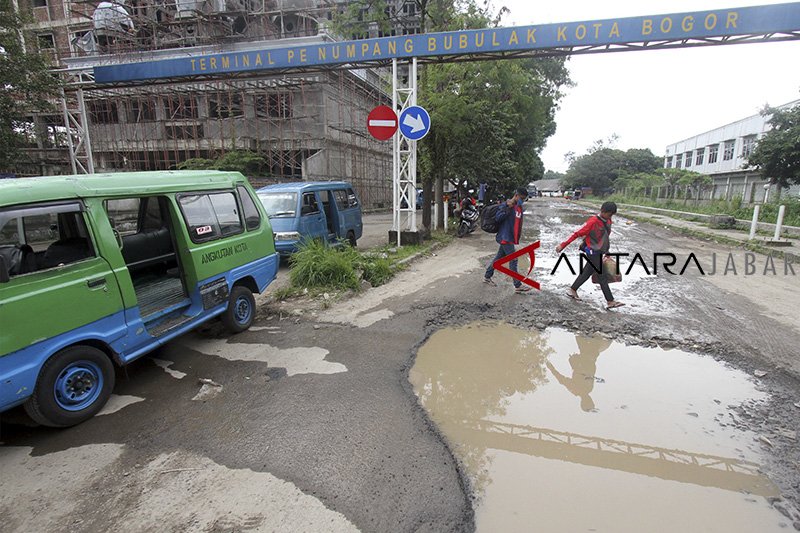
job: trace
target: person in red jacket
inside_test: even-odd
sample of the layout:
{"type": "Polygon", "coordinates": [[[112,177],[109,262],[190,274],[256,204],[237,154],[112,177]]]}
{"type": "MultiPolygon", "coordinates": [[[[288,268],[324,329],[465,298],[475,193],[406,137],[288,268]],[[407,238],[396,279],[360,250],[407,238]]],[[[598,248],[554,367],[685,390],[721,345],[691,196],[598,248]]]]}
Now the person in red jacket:
{"type": "Polygon", "coordinates": [[[602,269],[604,255],[608,253],[610,248],[610,235],[613,215],[617,213],[617,205],[613,202],[604,202],[601,207],[600,213],[589,218],[587,222],[556,248],[556,252],[560,253],[571,243],[579,237],[583,237],[584,241],[581,246],[581,250],[586,256],[588,260],[578,277],[567,292],[568,297],[579,300],[577,291],[594,273],[598,273],[598,280],[607,303],[607,309],[619,308],[625,304],[615,300],[609,286],[606,274],[602,269]]]}

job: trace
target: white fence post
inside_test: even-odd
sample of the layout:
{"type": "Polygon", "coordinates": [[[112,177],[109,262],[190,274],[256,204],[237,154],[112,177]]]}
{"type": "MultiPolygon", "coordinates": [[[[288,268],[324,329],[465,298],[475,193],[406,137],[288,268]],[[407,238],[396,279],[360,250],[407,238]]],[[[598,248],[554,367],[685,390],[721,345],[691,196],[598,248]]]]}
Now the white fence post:
{"type": "Polygon", "coordinates": [[[760,205],[755,205],[753,217],[750,231],[749,240],[753,240],[755,237],[759,218],[760,210],[760,205]]]}
{"type": "Polygon", "coordinates": [[[781,231],[785,213],[785,205],[781,205],[779,208],[778,218],[776,223],[776,227],[774,237],[774,241],[778,241],[780,238],[781,231]]]}

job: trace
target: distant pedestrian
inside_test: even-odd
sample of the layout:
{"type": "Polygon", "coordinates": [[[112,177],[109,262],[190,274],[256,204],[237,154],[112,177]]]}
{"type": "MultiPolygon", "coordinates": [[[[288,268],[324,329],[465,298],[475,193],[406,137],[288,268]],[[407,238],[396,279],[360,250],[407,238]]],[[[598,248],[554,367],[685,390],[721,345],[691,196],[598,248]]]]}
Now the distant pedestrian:
{"type": "MultiPolygon", "coordinates": [[[[497,211],[495,219],[499,224],[496,240],[500,247],[494,259],[489,263],[484,276],[484,284],[496,285],[492,279],[494,272],[493,264],[498,260],[515,252],[515,245],[519,244],[522,232],[523,220],[523,205],[528,195],[526,188],[517,188],[513,197],[505,202],[497,211]]],[[[528,285],[523,286],[519,280],[514,279],[513,283],[516,293],[524,293],[532,290],[528,285]]],[[[509,264],[510,270],[517,272],[518,261],[514,258],[509,264]]]]}
{"type": "Polygon", "coordinates": [[[586,256],[588,260],[572,286],[568,289],[567,294],[571,299],[580,300],[577,290],[595,273],[607,303],[607,309],[619,308],[625,304],[615,300],[610,289],[607,276],[603,269],[603,259],[610,249],[610,235],[613,215],[617,213],[617,205],[613,202],[606,202],[601,205],[600,213],[589,218],[585,224],[575,232],[565,241],[556,247],[556,252],[560,253],[571,243],[579,237],[583,237],[584,241],[581,245],[581,250],[586,256]]]}

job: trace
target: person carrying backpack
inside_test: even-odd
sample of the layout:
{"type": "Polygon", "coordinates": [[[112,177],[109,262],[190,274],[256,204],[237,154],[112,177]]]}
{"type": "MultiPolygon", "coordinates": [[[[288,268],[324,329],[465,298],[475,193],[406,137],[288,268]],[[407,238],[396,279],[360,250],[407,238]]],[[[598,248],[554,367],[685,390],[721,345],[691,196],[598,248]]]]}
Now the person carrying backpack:
{"type": "Polygon", "coordinates": [[[610,246],[610,237],[612,218],[617,211],[617,205],[613,202],[606,202],[601,205],[600,213],[589,218],[586,223],[575,232],[565,241],[556,247],[556,252],[560,253],[571,243],[579,237],[583,237],[584,241],[581,245],[581,250],[586,256],[588,260],[584,267],[573,284],[567,291],[567,296],[575,300],[580,300],[577,291],[594,273],[598,273],[598,281],[607,303],[607,309],[613,309],[626,305],[621,302],[615,301],[609,286],[607,276],[603,269],[603,256],[609,252],[610,246]]]}
{"type": "MultiPolygon", "coordinates": [[[[522,231],[523,219],[523,205],[528,195],[526,188],[517,188],[513,197],[499,206],[495,213],[494,220],[498,225],[496,238],[499,248],[495,258],[491,261],[486,269],[483,282],[490,285],[496,285],[492,278],[494,271],[493,264],[498,260],[515,252],[515,245],[519,244],[522,231]]],[[[532,290],[528,285],[523,286],[520,281],[513,279],[515,293],[524,293],[532,290]]],[[[510,270],[517,272],[518,261],[514,258],[509,264],[510,270]]]]}

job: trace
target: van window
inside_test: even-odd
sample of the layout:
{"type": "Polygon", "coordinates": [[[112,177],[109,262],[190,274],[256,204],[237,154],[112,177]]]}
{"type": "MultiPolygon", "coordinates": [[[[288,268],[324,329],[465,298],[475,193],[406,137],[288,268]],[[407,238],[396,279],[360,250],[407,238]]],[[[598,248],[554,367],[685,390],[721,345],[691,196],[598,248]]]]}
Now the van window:
{"type": "Polygon", "coordinates": [[[263,192],[257,195],[262,203],[269,218],[288,217],[293,217],[296,215],[297,193],[271,192],[267,193],[263,192]]]}
{"type": "Polygon", "coordinates": [[[209,195],[213,209],[216,215],[222,235],[223,237],[243,232],[243,228],[238,206],[234,193],[217,193],[209,195]]]}
{"type": "Polygon", "coordinates": [[[348,200],[348,208],[350,208],[357,207],[359,204],[358,200],[352,188],[348,188],[347,190],[348,200]]]}
{"type": "Polygon", "coordinates": [[[132,235],[136,233],[156,231],[166,227],[165,220],[162,213],[158,197],[146,197],[142,198],[111,199],[104,202],[106,211],[113,228],[122,236],[132,235]],[[142,214],[142,205],[145,209],[142,214]],[[142,220],[138,220],[141,214],[142,220]]]}
{"type": "Polygon", "coordinates": [[[11,276],[21,275],[75,263],[96,256],[79,204],[70,204],[57,206],[35,207],[4,212],[0,213],[0,253],[4,258],[11,276]]]}
{"type": "Polygon", "coordinates": [[[258,229],[261,223],[261,216],[251,196],[245,187],[239,186],[237,188],[242,204],[246,225],[248,231],[258,229]]]}
{"type": "Polygon", "coordinates": [[[319,207],[316,198],[316,194],[312,192],[313,193],[304,193],[302,199],[303,215],[307,215],[319,213],[319,207]],[[305,208],[310,207],[310,210],[305,208]]]}
{"type": "Polygon", "coordinates": [[[113,228],[122,236],[138,233],[138,222],[140,199],[136,198],[130,199],[120,199],[106,200],[105,205],[106,211],[113,228]]]}
{"type": "Polygon", "coordinates": [[[242,226],[235,197],[230,191],[221,193],[180,195],[179,201],[192,241],[196,243],[206,242],[242,232],[242,226]]]}
{"type": "Polygon", "coordinates": [[[333,191],[337,207],[340,211],[348,208],[348,196],[345,190],[341,189],[333,191]]]}

